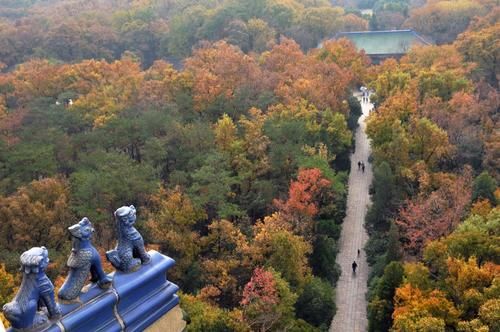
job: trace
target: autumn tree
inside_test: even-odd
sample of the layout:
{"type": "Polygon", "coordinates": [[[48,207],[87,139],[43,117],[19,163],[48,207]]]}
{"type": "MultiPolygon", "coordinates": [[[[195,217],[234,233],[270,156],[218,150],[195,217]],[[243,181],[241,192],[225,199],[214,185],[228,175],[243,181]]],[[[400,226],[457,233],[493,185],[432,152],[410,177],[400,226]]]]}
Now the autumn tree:
{"type": "Polygon", "coordinates": [[[212,45],[206,45],[196,50],[191,58],[186,60],[186,71],[192,75],[193,79],[193,96],[196,109],[200,111],[205,109],[218,98],[232,99],[239,89],[247,88],[254,91],[258,88],[257,85],[259,75],[259,68],[252,58],[242,53],[239,49],[224,42],[218,42],[212,45]]]}
{"type": "MultiPolygon", "coordinates": [[[[470,28],[463,33],[459,35],[455,43],[458,49],[464,56],[466,60],[476,63],[479,67],[475,70],[481,77],[485,77],[488,82],[494,86],[498,84],[499,69],[497,61],[494,59],[498,59],[498,39],[494,37],[500,33],[500,25],[498,22],[493,22],[489,24],[480,24],[480,20],[475,24],[471,24],[470,28]]],[[[497,9],[487,15],[495,21],[495,15],[499,15],[497,9]]]]}
{"type": "Polygon", "coordinates": [[[222,331],[227,330],[241,332],[246,332],[250,331],[250,327],[243,319],[243,312],[239,309],[234,309],[230,310],[221,308],[214,304],[208,302],[198,296],[180,293],[180,304],[189,316],[190,320],[189,327],[189,331],[199,332],[208,331],[222,331]]]}
{"type": "Polygon", "coordinates": [[[331,188],[331,182],[323,177],[320,169],[301,169],[297,176],[297,180],[290,183],[288,194],[288,199],[285,201],[275,199],[274,203],[286,219],[290,222],[297,233],[309,237],[311,236],[313,227],[312,223],[312,219],[318,212],[318,203],[322,195],[326,195],[329,188],[331,188]]]}
{"type": "Polygon", "coordinates": [[[2,246],[5,251],[21,252],[30,247],[43,245],[52,250],[51,259],[57,263],[58,267],[62,269],[62,258],[70,244],[66,239],[66,228],[77,220],[70,208],[70,191],[67,181],[59,178],[48,178],[32,182],[26,186],[20,187],[16,192],[9,196],[0,197],[0,234],[2,246]]]}
{"type": "Polygon", "coordinates": [[[268,331],[276,329],[285,328],[290,325],[293,320],[294,314],[294,307],[297,297],[290,289],[286,281],[281,278],[279,273],[272,270],[266,270],[262,268],[256,268],[249,282],[244,287],[241,303],[245,320],[254,329],[262,331],[268,331]]]}
{"type": "Polygon", "coordinates": [[[365,55],[364,51],[358,51],[352,42],[345,38],[343,38],[336,40],[332,40],[324,42],[321,49],[312,53],[317,55],[321,60],[338,64],[341,68],[346,69],[353,75],[354,82],[361,83],[366,78],[368,66],[370,62],[369,58],[365,55]]]}
{"type": "Polygon", "coordinates": [[[1,284],[0,291],[0,305],[4,306],[3,305],[11,300],[15,287],[14,276],[8,272],[6,270],[4,264],[0,265],[0,286],[1,284]]]}
{"type": "Polygon", "coordinates": [[[416,160],[421,160],[431,167],[434,165],[444,156],[450,151],[450,146],[448,140],[447,133],[429,120],[425,118],[417,120],[410,126],[410,153],[414,155],[416,160]]]}
{"type": "Polygon", "coordinates": [[[387,59],[378,66],[370,68],[369,76],[373,78],[370,83],[371,87],[375,89],[375,94],[369,98],[374,101],[379,105],[389,97],[397,93],[402,93],[409,86],[411,75],[399,66],[398,62],[394,59],[387,59]]]}
{"type": "Polygon", "coordinates": [[[341,29],[342,23],[341,16],[345,13],[342,7],[334,7],[311,7],[304,10],[300,19],[301,21],[301,25],[313,36],[314,40],[322,40],[323,38],[332,36],[341,29]]]}
{"type": "Polygon", "coordinates": [[[188,76],[185,72],[180,72],[174,69],[173,65],[161,60],[157,60],[144,73],[144,80],[139,87],[138,96],[138,104],[144,109],[155,107],[156,108],[164,108],[169,105],[171,105],[182,96],[188,95],[192,83],[188,76]]]}
{"type": "MultiPolygon", "coordinates": [[[[15,286],[14,277],[13,275],[6,271],[5,267],[2,263],[0,266],[0,304],[3,308],[3,305],[11,300],[14,295],[15,286]]],[[[0,313],[0,327],[3,322],[3,326],[9,326],[9,323],[2,313],[0,313]]]]}
{"type": "Polygon", "coordinates": [[[307,261],[308,256],[311,252],[311,245],[301,236],[296,235],[291,232],[291,226],[288,220],[278,212],[266,218],[254,226],[254,232],[255,236],[252,246],[255,261],[263,265],[268,266],[281,273],[282,277],[294,288],[302,286],[310,272],[310,268],[307,261]]]}
{"type": "Polygon", "coordinates": [[[494,278],[498,276],[499,270],[499,266],[491,263],[487,263],[479,267],[475,258],[471,258],[467,261],[463,261],[459,259],[449,258],[447,262],[448,276],[445,281],[449,286],[447,290],[462,313],[460,317],[464,320],[469,320],[477,317],[481,306],[487,298],[483,294],[486,289],[491,286],[494,278]]]}
{"type": "Polygon", "coordinates": [[[423,292],[419,289],[408,284],[396,289],[395,300],[395,307],[393,316],[394,322],[392,328],[395,331],[409,331],[428,330],[432,325],[435,331],[444,331],[446,326],[449,328],[453,328],[458,324],[459,312],[450,300],[448,300],[443,292],[438,290],[434,290],[429,292],[423,292]]]}
{"type": "Polygon", "coordinates": [[[342,30],[347,32],[352,31],[367,31],[368,29],[368,21],[354,14],[350,13],[342,17],[342,22],[343,28],[342,30]]]}
{"type": "Polygon", "coordinates": [[[218,121],[214,126],[214,131],[216,143],[219,148],[223,151],[229,152],[230,149],[237,137],[237,130],[236,126],[230,117],[225,113],[218,121]]]}
{"type": "Polygon", "coordinates": [[[83,117],[91,120],[94,126],[100,126],[116,116],[131,104],[137,101],[139,87],[143,79],[142,73],[140,70],[140,64],[129,58],[124,59],[110,63],[92,60],[83,62],[75,66],[74,71],[64,78],[76,80],[69,87],[83,94],[74,102],[72,110],[83,114],[83,117]]]}
{"type": "Polygon", "coordinates": [[[68,204],[70,197],[68,185],[66,181],[56,178],[47,178],[42,180],[32,182],[28,185],[24,187],[20,187],[14,194],[1,199],[2,222],[3,228],[3,238],[2,243],[12,250],[43,244],[56,250],[61,250],[64,244],[65,225],[70,225],[74,218],[70,212],[68,204]]]}
{"type": "Polygon", "coordinates": [[[419,32],[425,35],[433,38],[436,43],[441,44],[452,42],[456,37],[460,33],[466,29],[470,21],[474,16],[483,14],[487,11],[480,3],[472,1],[463,0],[451,2],[441,1],[429,2],[424,6],[411,11],[410,16],[405,25],[413,27],[419,32]]]}
{"type": "Polygon", "coordinates": [[[470,201],[471,193],[471,182],[470,175],[457,177],[450,182],[447,182],[438,189],[427,196],[422,196],[407,202],[406,206],[399,211],[399,215],[396,221],[404,238],[403,246],[407,253],[411,255],[419,255],[426,241],[430,241],[451,233],[464,216],[465,210],[470,201]]]}
{"type": "Polygon", "coordinates": [[[170,190],[162,187],[150,197],[149,201],[148,222],[147,221],[148,230],[154,242],[161,244],[161,249],[176,260],[176,267],[172,272],[169,277],[184,285],[190,283],[186,275],[188,270],[195,262],[200,251],[199,238],[199,234],[193,229],[196,222],[205,218],[204,212],[196,208],[192,203],[188,196],[178,187],[170,190]]]}
{"type": "Polygon", "coordinates": [[[500,238],[500,233],[497,226],[500,222],[499,208],[495,208],[485,216],[475,215],[471,215],[461,224],[457,228],[451,235],[440,241],[440,245],[445,247],[447,252],[451,257],[467,259],[471,257],[476,257],[479,263],[490,261],[500,265],[499,255],[500,251],[500,247],[497,243],[500,238]]]}
{"type": "Polygon", "coordinates": [[[243,280],[248,280],[253,266],[250,257],[250,249],[246,238],[238,228],[232,223],[226,220],[214,221],[208,226],[209,234],[199,240],[204,258],[201,262],[203,280],[206,286],[201,291],[203,295],[205,291],[207,299],[210,299],[225,306],[234,306],[239,300],[239,287],[243,282],[243,280]]]}
{"type": "Polygon", "coordinates": [[[261,53],[271,48],[276,42],[276,32],[273,28],[269,26],[267,22],[261,19],[253,18],[248,20],[247,25],[249,36],[249,49],[257,53],[261,53]]]}

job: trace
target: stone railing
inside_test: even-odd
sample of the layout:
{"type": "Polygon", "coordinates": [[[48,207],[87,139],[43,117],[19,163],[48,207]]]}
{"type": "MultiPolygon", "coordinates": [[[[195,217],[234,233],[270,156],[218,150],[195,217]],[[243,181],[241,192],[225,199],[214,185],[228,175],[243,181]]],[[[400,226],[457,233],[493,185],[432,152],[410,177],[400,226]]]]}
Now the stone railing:
{"type": "Polygon", "coordinates": [[[142,237],[133,225],[136,219],[134,206],[120,208],[115,212],[118,234],[118,244],[115,249],[107,252],[106,257],[117,270],[107,275],[103,272],[98,251],[92,246],[91,237],[94,230],[90,221],[86,218],[68,228],[73,240],[73,248],[67,264],[70,271],[58,294],[58,301],[56,301],[54,287],[46,275],[45,270],[49,262],[47,249],[43,247],[32,248],[21,255],[21,270],[23,274],[23,281],[14,299],[3,307],[3,313],[12,326],[8,331],[80,332],[95,331],[125,331],[178,332],[183,330],[185,326],[176,293],[179,287],[167,280],[167,271],[176,264],[174,260],[155,251],[145,252],[142,237]],[[90,273],[92,283],[84,285],[90,273]]]}

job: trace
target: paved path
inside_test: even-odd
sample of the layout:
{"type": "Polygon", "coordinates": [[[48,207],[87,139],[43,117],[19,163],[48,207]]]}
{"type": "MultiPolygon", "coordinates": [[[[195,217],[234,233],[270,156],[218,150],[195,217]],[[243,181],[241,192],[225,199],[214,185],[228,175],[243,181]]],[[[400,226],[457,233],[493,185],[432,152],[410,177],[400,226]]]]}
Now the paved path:
{"type": "Polygon", "coordinates": [[[371,165],[367,162],[370,151],[369,141],[365,133],[365,119],[372,107],[370,103],[362,103],[363,114],[359,121],[360,126],[356,132],[356,145],[355,152],[351,157],[351,171],[349,179],[349,185],[346,216],[343,223],[339,246],[340,250],[336,261],[341,267],[342,273],[337,284],[336,293],[336,299],[337,311],[329,331],[338,332],[363,332],[367,330],[367,314],[366,309],[367,303],[365,297],[367,290],[368,267],[363,249],[368,237],[363,225],[369,201],[369,187],[372,180],[372,172],[371,165]],[[357,161],[364,161],[366,167],[364,173],[358,169],[357,161]],[[351,264],[355,259],[358,267],[355,275],[353,274],[351,264]],[[357,249],[362,253],[357,257],[357,249]]]}

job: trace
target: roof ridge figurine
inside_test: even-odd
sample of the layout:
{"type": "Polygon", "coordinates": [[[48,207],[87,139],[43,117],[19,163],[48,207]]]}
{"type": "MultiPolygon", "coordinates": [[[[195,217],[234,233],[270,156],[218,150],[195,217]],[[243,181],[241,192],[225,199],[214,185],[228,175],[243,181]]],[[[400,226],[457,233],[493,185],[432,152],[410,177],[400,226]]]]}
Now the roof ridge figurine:
{"type": "Polygon", "coordinates": [[[48,250],[44,247],[34,247],[23,253],[20,258],[21,266],[21,270],[23,275],[21,285],[13,301],[4,305],[3,310],[5,316],[15,330],[29,331],[38,330],[49,324],[49,319],[55,318],[60,316],[61,312],[59,307],[55,300],[53,284],[47,276],[45,271],[49,263],[48,250]]]}
{"type": "Polygon", "coordinates": [[[92,244],[91,239],[94,229],[89,219],[85,217],[78,223],[67,228],[72,238],[72,250],[67,262],[70,271],[64,283],[58,293],[58,297],[63,300],[71,301],[77,299],[80,294],[84,285],[90,272],[91,276],[91,282],[96,282],[100,288],[107,288],[111,283],[111,278],[107,276],[103,270],[99,253],[92,244]]]}
{"type": "Polygon", "coordinates": [[[123,206],[116,210],[114,214],[116,219],[116,223],[118,239],[118,243],[115,249],[106,252],[106,256],[109,262],[118,270],[124,272],[132,272],[140,268],[141,264],[148,264],[151,260],[150,255],[146,252],[143,239],[140,233],[135,229],[134,225],[136,221],[136,208],[132,205],[130,206],[123,206]]]}

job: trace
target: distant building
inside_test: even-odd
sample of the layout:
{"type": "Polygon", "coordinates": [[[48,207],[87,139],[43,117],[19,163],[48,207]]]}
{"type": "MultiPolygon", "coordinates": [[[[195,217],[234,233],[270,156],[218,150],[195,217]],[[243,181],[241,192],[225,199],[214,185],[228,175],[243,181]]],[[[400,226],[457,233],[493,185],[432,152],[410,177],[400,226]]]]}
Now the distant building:
{"type": "Polygon", "coordinates": [[[357,48],[365,50],[366,54],[371,58],[372,62],[377,63],[387,58],[399,58],[406,54],[411,47],[417,45],[430,45],[430,43],[425,40],[414,31],[412,30],[389,30],[385,31],[373,31],[343,32],[339,33],[333,38],[337,39],[342,38],[346,38],[350,40],[355,44],[357,48]]]}

